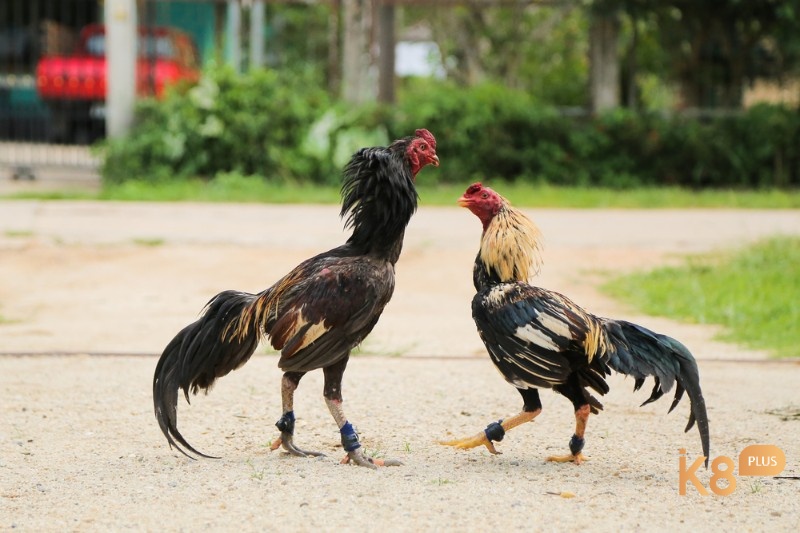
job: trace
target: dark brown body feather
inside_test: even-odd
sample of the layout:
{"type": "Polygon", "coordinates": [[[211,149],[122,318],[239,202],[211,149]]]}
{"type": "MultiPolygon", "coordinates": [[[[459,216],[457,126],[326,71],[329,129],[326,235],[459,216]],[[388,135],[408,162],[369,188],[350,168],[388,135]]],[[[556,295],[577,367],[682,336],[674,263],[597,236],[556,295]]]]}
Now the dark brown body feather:
{"type": "Polygon", "coordinates": [[[342,215],[353,231],[347,243],[304,261],[268,289],[258,294],[230,291],[221,292],[208,303],[202,316],[179,333],[164,350],[155,371],[153,385],[155,416],[170,445],[202,455],[187,442],[177,429],[177,393],[182,388],[188,402],[190,392],[210,388],[216,379],[243,365],[251,356],[264,335],[281,354],[279,365],[284,371],[303,372],[329,367],[349,357],[350,351],[366,337],[376,324],[394,289],[394,266],[400,255],[405,228],[418,204],[411,170],[404,156],[409,140],[404,138],[385,148],[364,148],[354,155],[344,174],[342,215]]]}

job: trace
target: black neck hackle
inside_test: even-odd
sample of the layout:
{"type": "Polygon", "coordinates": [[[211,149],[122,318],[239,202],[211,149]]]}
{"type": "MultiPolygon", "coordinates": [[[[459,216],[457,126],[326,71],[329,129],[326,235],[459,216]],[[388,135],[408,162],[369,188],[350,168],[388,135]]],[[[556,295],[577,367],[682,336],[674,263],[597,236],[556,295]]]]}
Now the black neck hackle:
{"type": "Polygon", "coordinates": [[[344,170],[344,178],[341,191],[342,197],[342,208],[340,214],[345,220],[345,225],[354,231],[346,243],[362,253],[379,255],[395,263],[399,257],[405,229],[417,207],[418,194],[414,185],[412,171],[405,154],[411,138],[396,140],[388,147],[363,148],[355,154],[344,170]]]}

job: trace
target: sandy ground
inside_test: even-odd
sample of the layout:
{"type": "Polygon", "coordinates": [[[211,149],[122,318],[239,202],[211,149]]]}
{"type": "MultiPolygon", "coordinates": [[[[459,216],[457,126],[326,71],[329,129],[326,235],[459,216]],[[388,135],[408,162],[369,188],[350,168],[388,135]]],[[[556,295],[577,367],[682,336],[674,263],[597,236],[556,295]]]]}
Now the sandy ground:
{"type": "MultiPolygon", "coordinates": [[[[497,457],[481,449],[463,453],[436,445],[436,439],[473,434],[493,420],[517,413],[521,402],[488,361],[470,318],[471,268],[479,236],[479,223],[463,209],[421,207],[408,229],[395,295],[378,326],[349,364],[344,383],[345,408],[371,454],[402,459],[406,466],[373,471],[337,464],[342,452],[335,426],[321,399],[321,373],[307,375],[296,398],[298,445],[328,453],[326,458],[305,460],[267,451],[281,407],[276,357],[265,349],[243,368],[221,380],[212,393],[180,407],[179,428],[198,449],[224,457],[218,461],[190,461],[168,448],[152,416],[151,379],[157,356],[175,332],[194,318],[208,298],[222,289],[261,290],[305,257],[341,243],[345,237],[334,206],[293,206],[0,201],[0,366],[0,528],[29,531],[188,530],[446,530],[491,529],[562,530],[568,528],[656,530],[691,529],[790,530],[800,521],[800,480],[739,476],[733,495],[700,497],[690,484],[686,497],[678,494],[678,449],[687,448],[691,462],[701,451],[697,431],[683,434],[688,401],[667,417],[668,399],[639,409],[648,392],[631,393],[632,381],[614,376],[602,415],[590,419],[585,450],[593,459],[580,467],[545,463],[546,455],[565,452],[574,424],[568,401],[546,392],[542,417],[508,434],[497,457]]],[[[736,210],[616,211],[531,210],[546,237],[545,266],[540,285],[563,292],[596,314],[633,320],[683,340],[697,356],[710,415],[712,455],[735,457],[750,443],[776,444],[787,454],[786,476],[800,476],[800,363],[767,361],[764,354],[713,341],[714,329],[641,316],[598,293],[597,286],[607,272],[621,272],[677,261],[685,254],[732,247],[778,233],[800,233],[800,212],[736,210]]],[[[712,471],[700,470],[697,477],[707,486],[712,471]]]]}

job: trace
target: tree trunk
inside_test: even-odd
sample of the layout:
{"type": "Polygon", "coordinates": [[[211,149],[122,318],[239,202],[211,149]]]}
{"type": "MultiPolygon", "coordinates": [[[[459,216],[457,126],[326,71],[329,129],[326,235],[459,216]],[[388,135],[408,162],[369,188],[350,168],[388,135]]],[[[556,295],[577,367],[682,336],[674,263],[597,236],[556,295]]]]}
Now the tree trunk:
{"type": "Polygon", "coordinates": [[[337,95],[340,91],[340,80],[342,72],[340,52],[340,33],[339,31],[341,11],[341,4],[340,0],[332,0],[331,3],[328,25],[328,70],[327,74],[328,80],[328,90],[330,95],[337,95]]]}
{"type": "Polygon", "coordinates": [[[342,0],[343,12],[343,54],[342,95],[344,100],[353,103],[362,103],[371,99],[369,77],[369,47],[371,23],[371,6],[372,0],[342,0]]]}
{"type": "Polygon", "coordinates": [[[622,85],[623,95],[623,105],[628,108],[633,110],[637,110],[639,106],[639,98],[637,80],[637,72],[638,68],[637,59],[637,51],[639,38],[638,25],[638,20],[635,15],[631,15],[631,24],[632,30],[631,43],[628,49],[625,61],[625,66],[622,85]]]}
{"type": "Polygon", "coordinates": [[[592,16],[589,33],[590,45],[590,80],[591,108],[594,113],[619,106],[619,60],[617,50],[617,44],[620,26],[616,14],[595,13],[592,16]]]}
{"type": "Polygon", "coordinates": [[[381,3],[378,8],[379,72],[378,97],[378,102],[390,104],[395,102],[395,6],[381,3]]]}

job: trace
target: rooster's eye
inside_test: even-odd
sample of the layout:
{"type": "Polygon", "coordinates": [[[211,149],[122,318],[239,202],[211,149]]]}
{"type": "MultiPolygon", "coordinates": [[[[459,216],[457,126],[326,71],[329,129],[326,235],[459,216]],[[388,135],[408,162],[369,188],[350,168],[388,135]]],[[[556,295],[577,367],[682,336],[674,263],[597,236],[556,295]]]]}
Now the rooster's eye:
{"type": "Polygon", "coordinates": [[[488,193],[485,193],[485,192],[480,196],[484,199],[488,198],[488,193]]]}
{"type": "Polygon", "coordinates": [[[427,149],[427,145],[423,143],[419,145],[420,150],[425,151],[427,149]]]}

